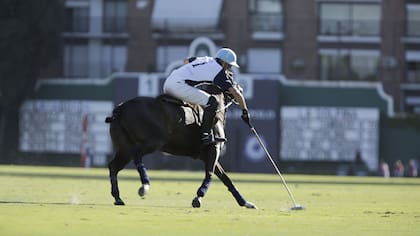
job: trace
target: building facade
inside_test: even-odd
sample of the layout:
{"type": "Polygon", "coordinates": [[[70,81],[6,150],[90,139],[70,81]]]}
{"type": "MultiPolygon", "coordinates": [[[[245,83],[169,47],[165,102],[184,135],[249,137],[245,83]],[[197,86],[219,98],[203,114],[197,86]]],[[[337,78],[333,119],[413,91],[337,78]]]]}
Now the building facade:
{"type": "Polygon", "coordinates": [[[232,1],[214,0],[210,1],[202,0],[66,0],[65,8],[66,16],[66,26],[63,38],[62,60],[47,71],[44,77],[75,78],[104,78],[115,72],[149,72],[164,71],[171,62],[188,56],[188,47],[195,38],[204,36],[212,40],[218,47],[227,46],[237,51],[241,73],[262,74],[282,74],[287,78],[293,80],[350,81],[382,82],[386,92],[393,96],[396,113],[420,113],[420,2],[407,0],[403,1],[387,0],[238,0],[232,1]]]}

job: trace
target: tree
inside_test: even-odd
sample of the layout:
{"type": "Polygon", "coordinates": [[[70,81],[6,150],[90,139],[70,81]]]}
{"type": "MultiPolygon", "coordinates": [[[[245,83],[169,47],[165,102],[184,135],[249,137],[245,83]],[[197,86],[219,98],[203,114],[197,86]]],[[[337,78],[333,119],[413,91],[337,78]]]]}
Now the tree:
{"type": "Polygon", "coordinates": [[[5,161],[7,156],[12,152],[17,150],[18,124],[18,116],[19,108],[23,101],[31,94],[33,90],[41,70],[57,57],[60,49],[61,33],[63,28],[64,4],[63,0],[1,0],[0,5],[0,160],[5,161]]]}

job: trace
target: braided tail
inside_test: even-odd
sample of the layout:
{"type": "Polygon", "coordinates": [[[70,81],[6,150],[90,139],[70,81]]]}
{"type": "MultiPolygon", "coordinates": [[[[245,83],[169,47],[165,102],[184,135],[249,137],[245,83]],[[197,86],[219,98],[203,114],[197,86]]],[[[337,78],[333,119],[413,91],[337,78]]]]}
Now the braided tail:
{"type": "Polygon", "coordinates": [[[115,108],[112,113],[112,116],[109,116],[105,118],[105,123],[111,123],[113,121],[117,120],[119,118],[121,111],[121,104],[115,108]]]}
{"type": "Polygon", "coordinates": [[[115,121],[115,117],[111,116],[112,117],[106,117],[105,119],[105,123],[111,123],[114,119],[115,121]]]}

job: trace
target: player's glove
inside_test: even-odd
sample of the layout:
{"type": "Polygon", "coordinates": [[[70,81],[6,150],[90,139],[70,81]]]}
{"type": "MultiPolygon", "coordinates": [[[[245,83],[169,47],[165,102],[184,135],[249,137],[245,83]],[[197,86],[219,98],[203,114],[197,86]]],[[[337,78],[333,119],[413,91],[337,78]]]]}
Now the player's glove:
{"type": "Polygon", "coordinates": [[[250,117],[247,109],[244,109],[243,108],[242,113],[241,117],[244,122],[250,127],[252,128],[252,125],[250,121],[250,117]]]}

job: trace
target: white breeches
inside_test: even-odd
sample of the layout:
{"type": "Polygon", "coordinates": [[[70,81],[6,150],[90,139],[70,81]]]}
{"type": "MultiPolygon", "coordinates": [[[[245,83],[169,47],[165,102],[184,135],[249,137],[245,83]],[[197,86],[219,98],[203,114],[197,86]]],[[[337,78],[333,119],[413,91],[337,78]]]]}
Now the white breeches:
{"type": "Polygon", "coordinates": [[[186,84],[184,80],[182,79],[178,79],[171,77],[169,77],[165,82],[163,88],[164,93],[171,95],[180,99],[188,103],[201,105],[203,106],[207,105],[210,95],[204,91],[186,84]]]}

